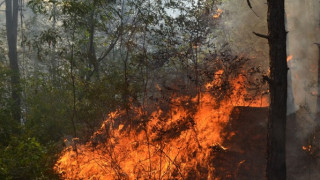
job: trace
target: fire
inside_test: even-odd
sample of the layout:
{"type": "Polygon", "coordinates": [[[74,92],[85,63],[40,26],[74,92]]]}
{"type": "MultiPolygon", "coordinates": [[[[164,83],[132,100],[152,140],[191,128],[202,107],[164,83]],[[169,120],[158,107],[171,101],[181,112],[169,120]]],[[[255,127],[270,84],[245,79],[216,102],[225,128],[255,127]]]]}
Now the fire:
{"type": "Polygon", "coordinates": [[[291,56],[290,54],[287,58],[287,62],[291,61],[293,58],[292,54],[291,56]]]}
{"type": "Polygon", "coordinates": [[[219,7],[216,12],[213,16],[214,19],[218,19],[221,15],[223,13],[223,9],[222,11],[219,7]]]}
{"type": "Polygon", "coordinates": [[[310,145],[306,146],[302,146],[302,150],[309,152],[311,152],[312,148],[312,146],[310,145]]]}
{"type": "Polygon", "coordinates": [[[205,85],[205,87],[207,90],[213,88],[214,86],[218,86],[220,85],[222,81],[220,77],[221,77],[222,74],[223,76],[224,71],[222,70],[218,70],[214,75],[214,81],[210,82],[205,85]]]}
{"type": "MultiPolygon", "coordinates": [[[[109,118],[104,122],[99,130],[93,135],[88,143],[84,144],[78,144],[76,151],[70,147],[66,148],[62,153],[55,166],[55,170],[64,179],[98,179],[186,179],[191,172],[196,172],[199,167],[207,169],[207,179],[214,179],[214,175],[215,169],[210,160],[212,155],[212,151],[225,151],[230,147],[224,147],[221,134],[223,129],[229,121],[229,116],[234,106],[244,106],[263,107],[268,106],[268,98],[248,100],[246,98],[247,91],[243,88],[244,77],[239,75],[231,83],[232,89],[230,97],[224,99],[219,102],[208,90],[200,96],[200,103],[197,105],[197,97],[192,98],[185,96],[172,98],[170,108],[166,112],[159,108],[147,116],[145,111],[141,108],[137,107],[132,107],[137,122],[125,123],[126,112],[119,110],[109,114],[109,118]]],[[[221,70],[216,73],[213,81],[205,85],[207,90],[221,83],[221,77],[225,71],[221,70]]]]}

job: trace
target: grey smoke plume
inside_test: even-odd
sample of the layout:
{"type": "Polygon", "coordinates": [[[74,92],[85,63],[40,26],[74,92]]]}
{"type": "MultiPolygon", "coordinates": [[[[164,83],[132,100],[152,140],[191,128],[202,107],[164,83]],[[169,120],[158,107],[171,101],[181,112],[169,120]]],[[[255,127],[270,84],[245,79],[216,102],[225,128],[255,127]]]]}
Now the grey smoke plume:
{"type": "Polygon", "coordinates": [[[292,55],[293,57],[292,61],[289,62],[289,67],[292,75],[293,87],[294,96],[297,108],[304,105],[309,107],[311,112],[315,112],[316,108],[316,90],[317,86],[316,81],[317,81],[318,51],[317,46],[313,43],[317,43],[319,40],[319,15],[319,0],[288,0],[286,4],[287,18],[288,43],[288,55],[292,55]]]}
{"type": "Polygon", "coordinates": [[[259,38],[252,33],[255,32],[263,34],[267,34],[267,29],[266,14],[267,8],[266,4],[259,0],[251,0],[251,5],[253,6],[254,10],[258,16],[255,15],[255,14],[249,7],[246,0],[242,0],[238,1],[224,1],[220,8],[224,11],[221,18],[221,24],[224,30],[224,34],[227,41],[230,42],[231,49],[237,54],[243,54],[253,59],[256,64],[261,66],[265,69],[267,69],[268,63],[268,43],[266,39],[259,38]]]}
{"type": "MultiPolygon", "coordinates": [[[[318,35],[320,31],[319,26],[320,22],[318,16],[320,16],[319,5],[320,4],[318,0],[287,0],[286,3],[288,42],[288,55],[294,56],[288,64],[293,84],[292,83],[295,106],[288,109],[289,114],[296,110],[301,106],[307,105],[312,112],[314,112],[316,107],[316,94],[317,66],[318,50],[315,44],[318,40],[318,35]]],[[[268,70],[269,61],[268,52],[268,44],[267,40],[255,36],[252,32],[256,32],[262,34],[267,34],[267,3],[259,0],[251,0],[251,5],[258,16],[252,11],[248,5],[246,0],[242,0],[238,1],[224,1],[220,7],[224,11],[221,18],[221,24],[223,27],[223,38],[229,42],[233,51],[238,54],[245,54],[254,60],[254,66],[261,66],[264,70],[268,70]]]]}
{"type": "MultiPolygon", "coordinates": [[[[307,137],[314,132],[317,91],[318,58],[319,54],[317,46],[313,43],[320,43],[320,0],[286,0],[287,29],[288,33],[287,46],[287,52],[288,56],[292,56],[292,60],[288,62],[289,70],[288,77],[288,116],[296,111],[296,130],[295,138],[291,139],[293,142],[299,140],[305,146],[307,137]]],[[[252,32],[256,32],[262,34],[267,34],[267,2],[259,0],[250,0],[253,9],[259,17],[249,8],[246,0],[233,1],[229,0],[222,3],[220,7],[224,12],[221,18],[221,23],[223,30],[223,37],[229,41],[232,49],[236,54],[244,54],[253,59],[253,66],[260,66],[267,72],[269,64],[268,48],[268,44],[267,40],[255,36],[252,32]]],[[[300,173],[294,173],[287,177],[294,179],[320,179],[319,173],[315,165],[310,165],[307,155],[303,155],[300,148],[290,151],[288,158],[288,163],[297,167],[290,167],[291,168],[302,169],[300,173]]],[[[293,144],[287,146],[290,148],[294,146],[293,144]]],[[[293,121],[288,121],[289,125],[293,121]]]]}

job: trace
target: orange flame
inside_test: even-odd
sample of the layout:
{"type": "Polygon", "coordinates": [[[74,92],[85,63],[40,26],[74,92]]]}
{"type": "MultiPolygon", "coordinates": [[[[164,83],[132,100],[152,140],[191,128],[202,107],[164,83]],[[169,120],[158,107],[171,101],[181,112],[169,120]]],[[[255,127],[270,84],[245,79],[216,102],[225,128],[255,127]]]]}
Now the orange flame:
{"type": "MultiPolygon", "coordinates": [[[[125,112],[119,110],[109,114],[109,118],[105,121],[101,127],[92,137],[90,142],[82,145],[79,144],[76,152],[70,147],[66,148],[62,153],[55,166],[55,171],[58,172],[63,179],[87,179],[89,176],[92,179],[172,179],[173,175],[179,178],[184,179],[190,170],[198,166],[205,166],[209,171],[207,179],[213,179],[214,167],[209,164],[212,148],[218,146],[223,150],[229,149],[222,146],[223,140],[221,135],[223,128],[227,125],[230,114],[234,106],[245,106],[264,107],[269,105],[267,98],[260,99],[256,99],[249,101],[245,98],[247,93],[243,87],[244,80],[244,76],[239,76],[231,82],[232,90],[230,97],[218,102],[214,96],[208,92],[206,92],[200,96],[200,104],[190,110],[186,105],[190,97],[186,96],[178,97],[171,100],[171,105],[170,110],[166,113],[159,109],[151,113],[144,125],[137,129],[129,128],[126,131],[124,125],[115,126],[116,120],[122,117],[125,112]]],[[[205,88],[209,89],[221,83],[221,77],[225,71],[221,70],[215,74],[213,82],[207,84],[205,88]]],[[[137,119],[142,119],[146,113],[140,108],[133,109],[138,115],[137,119]]],[[[198,97],[193,97],[191,103],[196,104],[198,97]]]]}
{"type": "Polygon", "coordinates": [[[291,61],[293,58],[292,54],[291,56],[290,54],[287,58],[287,62],[291,61]]]}
{"type": "Polygon", "coordinates": [[[306,146],[302,146],[302,148],[304,151],[311,152],[312,146],[310,145],[306,146]]]}
{"type": "Polygon", "coordinates": [[[213,16],[214,19],[218,19],[221,15],[223,13],[223,9],[222,11],[219,7],[216,12],[213,16]]]}

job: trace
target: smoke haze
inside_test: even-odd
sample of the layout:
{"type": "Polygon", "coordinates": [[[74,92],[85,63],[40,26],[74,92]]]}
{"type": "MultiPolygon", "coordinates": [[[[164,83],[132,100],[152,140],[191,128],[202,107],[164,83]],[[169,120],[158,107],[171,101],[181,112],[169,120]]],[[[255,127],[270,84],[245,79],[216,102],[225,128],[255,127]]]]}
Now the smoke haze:
{"type": "MultiPolygon", "coordinates": [[[[316,0],[286,0],[287,29],[288,33],[287,40],[287,55],[294,57],[288,63],[289,70],[288,77],[288,115],[292,114],[297,111],[298,116],[289,116],[288,121],[288,130],[292,126],[296,126],[296,130],[292,129],[287,131],[297,132],[290,140],[294,141],[299,140],[303,145],[310,134],[314,132],[317,94],[317,81],[319,52],[317,46],[313,43],[319,43],[320,22],[319,18],[320,14],[320,1],[316,0]]],[[[224,10],[221,20],[225,38],[229,41],[232,49],[236,54],[244,54],[253,59],[253,66],[262,67],[263,70],[268,71],[269,61],[267,40],[256,36],[251,32],[255,32],[267,35],[267,1],[251,0],[253,11],[249,8],[246,0],[240,1],[224,1],[220,8],[224,10]]],[[[293,163],[295,167],[288,167],[292,169],[299,167],[303,167],[300,174],[290,175],[296,179],[319,179],[319,175],[318,171],[311,167],[309,160],[300,161],[301,149],[289,151],[288,164],[293,163]]],[[[291,148],[292,142],[288,142],[288,148],[291,148]]],[[[309,159],[305,154],[303,159],[309,159]]]]}

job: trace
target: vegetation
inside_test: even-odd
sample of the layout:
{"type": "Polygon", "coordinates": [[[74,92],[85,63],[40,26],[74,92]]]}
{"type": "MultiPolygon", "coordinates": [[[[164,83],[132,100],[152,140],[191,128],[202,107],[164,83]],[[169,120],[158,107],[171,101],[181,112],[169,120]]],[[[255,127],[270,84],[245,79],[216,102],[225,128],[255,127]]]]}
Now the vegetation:
{"type": "MultiPolygon", "coordinates": [[[[1,26],[0,37],[0,179],[58,179],[62,177],[53,169],[62,153],[78,156],[77,148],[94,148],[85,153],[114,150],[116,146],[125,147],[128,143],[117,139],[128,137],[122,133],[144,133],[147,140],[147,146],[139,145],[142,152],[144,149],[150,162],[139,169],[139,175],[150,178],[156,174],[152,172],[150,146],[159,147],[160,157],[159,179],[162,178],[161,166],[164,160],[167,142],[188,131],[197,135],[195,120],[201,113],[201,100],[207,103],[205,107],[211,111],[224,109],[226,113],[231,113],[237,101],[245,102],[247,106],[259,107],[258,99],[262,101],[269,94],[268,85],[270,90],[271,99],[270,124],[281,124],[269,129],[269,159],[267,172],[270,179],[285,179],[285,139],[287,86],[286,37],[284,17],[284,1],[268,0],[269,10],[268,20],[269,36],[255,33],[258,37],[267,38],[270,46],[271,69],[252,62],[252,57],[233,51],[231,43],[238,43],[229,38],[218,24],[223,11],[219,8],[223,0],[42,0],[5,0],[0,6],[6,9],[5,14],[0,14],[1,19],[6,19],[5,26],[1,26]],[[174,112],[168,108],[174,106],[172,98],[185,97],[177,100],[179,108],[185,112],[184,119],[176,119],[177,124],[168,122],[174,112]],[[157,111],[159,126],[149,123],[154,118],[152,113],[157,111]],[[112,112],[120,112],[115,120],[107,116],[112,112]],[[209,103],[204,94],[215,100],[209,103]],[[102,148],[93,143],[108,144],[102,148]],[[116,135],[109,137],[109,131],[113,131],[116,135]],[[68,147],[72,147],[72,151],[64,152],[68,147]],[[281,161],[281,167],[273,166],[281,161]],[[156,131],[153,136],[147,133],[156,131]],[[276,143],[279,139],[281,146],[276,143]]],[[[198,158],[202,163],[183,169],[170,158],[176,169],[170,169],[168,177],[186,177],[197,179],[197,171],[203,170],[208,178],[212,170],[212,152],[224,152],[228,149],[219,144],[213,144],[203,147],[198,138],[188,138],[200,149],[207,149],[209,160],[191,151],[193,147],[186,145],[190,150],[185,157],[177,158],[182,164],[190,155],[198,158]]],[[[127,176],[122,168],[112,167],[120,179],[127,176]]],[[[219,113],[212,126],[221,125],[219,113]]],[[[248,12],[254,9],[252,3],[248,0],[248,12]]],[[[114,156],[110,152],[106,161],[114,156]]],[[[241,161],[236,169],[240,169],[241,161]]],[[[132,151],[138,149],[138,145],[132,151]]]]}
{"type": "Polygon", "coordinates": [[[210,38],[214,38],[214,32],[215,20],[210,20],[217,9],[215,1],[200,1],[196,3],[192,1],[102,1],[67,0],[49,1],[30,0],[17,2],[6,1],[5,7],[13,7],[14,17],[8,17],[13,13],[7,8],[7,33],[16,28],[18,33],[4,35],[0,40],[1,59],[0,64],[0,95],[1,99],[0,110],[0,179],[52,179],[57,178],[52,169],[58,154],[64,147],[63,140],[78,137],[84,142],[98,129],[108,113],[118,109],[130,109],[130,103],[139,106],[146,106],[157,84],[163,83],[164,86],[171,86],[165,83],[178,78],[198,90],[191,93],[200,93],[200,87],[208,78],[201,74],[200,68],[215,49],[210,48],[210,38]],[[16,53],[7,57],[8,51],[15,53],[15,49],[7,49],[7,39],[11,48],[19,48],[16,53]],[[19,64],[20,68],[9,66],[8,62],[19,64]],[[16,24],[9,18],[16,18],[16,24]]]}

